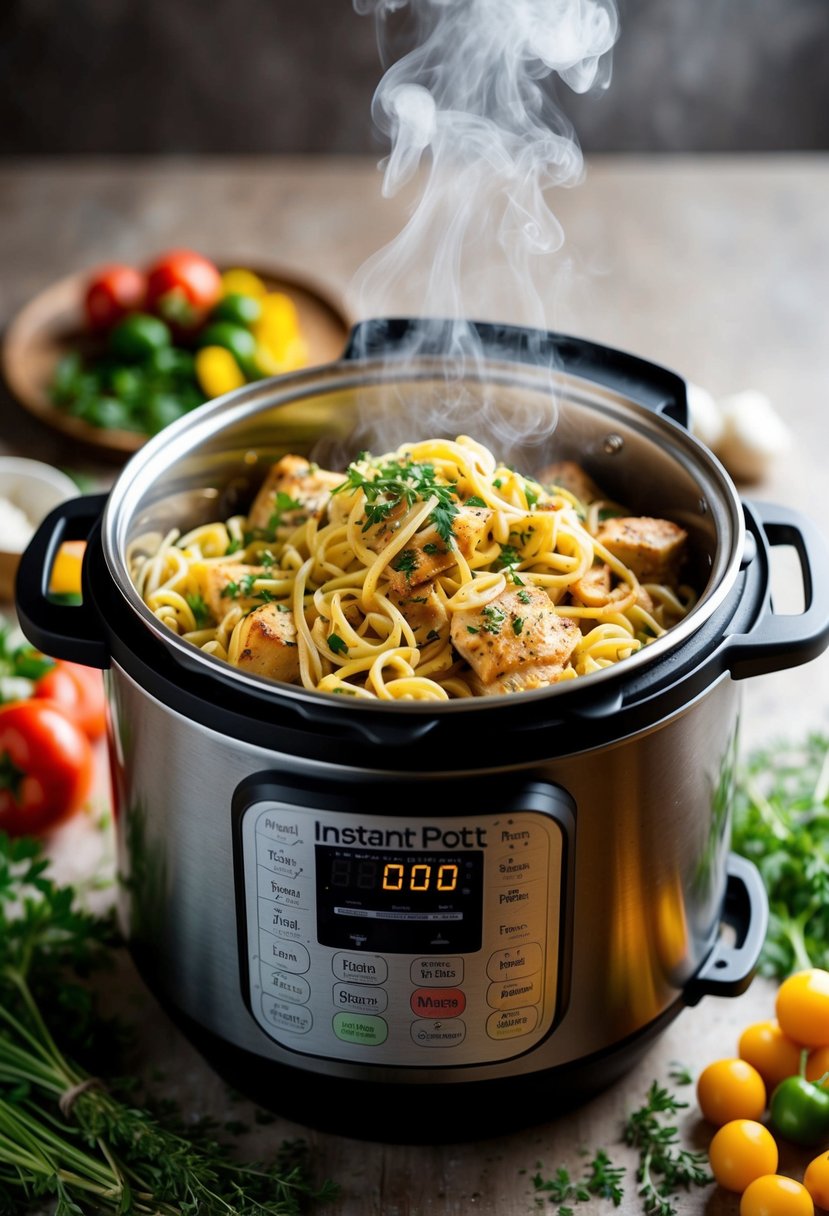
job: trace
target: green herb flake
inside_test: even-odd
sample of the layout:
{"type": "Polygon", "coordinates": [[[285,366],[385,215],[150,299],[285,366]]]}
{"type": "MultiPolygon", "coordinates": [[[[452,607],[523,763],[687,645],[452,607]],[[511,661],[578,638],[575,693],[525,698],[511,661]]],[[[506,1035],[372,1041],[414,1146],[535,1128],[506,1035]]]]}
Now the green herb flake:
{"type": "Polygon", "coordinates": [[[470,507],[485,508],[487,507],[487,502],[478,496],[471,496],[465,500],[465,505],[470,507]]]}
{"type": "Polygon", "coordinates": [[[328,638],[328,645],[331,651],[337,654],[346,654],[348,651],[348,647],[345,641],[338,635],[332,633],[328,638]]]}
{"type": "Polygon", "coordinates": [[[515,617],[512,621],[512,626],[513,632],[517,637],[522,633],[524,626],[524,619],[515,617]]]}
{"type": "Polygon", "coordinates": [[[238,582],[234,581],[229,581],[221,591],[219,595],[223,598],[228,598],[235,599],[239,597],[240,593],[240,586],[238,582]]]}
{"type": "Polygon", "coordinates": [[[477,634],[480,632],[479,628],[471,625],[467,625],[466,628],[468,633],[473,634],[477,634]]]}
{"type": "Polygon", "coordinates": [[[406,577],[407,581],[411,582],[411,576],[416,570],[418,566],[418,555],[416,549],[404,549],[398,556],[392,568],[397,572],[404,573],[406,577]]]}
{"type": "Polygon", "coordinates": [[[203,598],[200,594],[192,594],[185,597],[194,617],[196,628],[201,629],[207,625],[210,619],[210,614],[207,606],[203,598]]]}
{"type": "Polygon", "coordinates": [[[528,590],[522,589],[517,592],[517,597],[522,603],[527,604],[531,602],[531,596],[528,590]]]}
{"type": "Polygon", "coordinates": [[[485,618],[485,622],[483,626],[484,631],[491,634],[496,635],[500,634],[502,626],[506,620],[506,613],[499,607],[493,604],[489,604],[482,608],[481,615],[485,618]]]}

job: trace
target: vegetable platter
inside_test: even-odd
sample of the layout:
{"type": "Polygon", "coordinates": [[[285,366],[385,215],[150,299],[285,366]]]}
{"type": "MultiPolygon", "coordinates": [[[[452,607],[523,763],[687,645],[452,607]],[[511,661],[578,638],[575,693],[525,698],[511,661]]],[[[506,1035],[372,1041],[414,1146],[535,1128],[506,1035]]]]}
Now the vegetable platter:
{"type": "Polygon", "coordinates": [[[8,389],[21,405],[43,423],[107,457],[122,461],[141,447],[147,437],[197,405],[252,380],[327,362],[340,356],[350,328],[348,316],[335,294],[315,282],[276,266],[252,265],[243,258],[213,258],[193,249],[162,249],[134,263],[111,260],[85,268],[48,286],[19,312],[6,331],[2,349],[2,370],[8,389]]]}

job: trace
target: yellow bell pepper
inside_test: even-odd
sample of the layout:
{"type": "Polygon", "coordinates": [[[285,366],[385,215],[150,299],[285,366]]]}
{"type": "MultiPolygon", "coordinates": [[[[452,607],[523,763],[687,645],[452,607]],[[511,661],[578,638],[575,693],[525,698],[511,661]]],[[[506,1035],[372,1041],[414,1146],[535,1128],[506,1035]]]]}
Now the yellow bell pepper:
{"type": "Polygon", "coordinates": [[[60,545],[51,570],[49,586],[49,592],[54,595],[81,595],[81,569],[87,541],[78,541],[65,541],[60,545]]]}
{"type": "Polygon", "coordinates": [[[271,292],[261,299],[262,312],[252,328],[257,344],[256,363],[264,375],[278,375],[303,367],[308,363],[308,347],[300,329],[299,317],[295,302],[285,293],[271,292]]]}
{"type": "Polygon", "coordinates": [[[258,298],[264,297],[267,293],[266,284],[255,274],[247,269],[235,268],[226,271],[221,275],[222,291],[223,295],[236,294],[258,298]]]}
{"type": "Polygon", "coordinates": [[[215,398],[240,387],[246,383],[246,378],[231,352],[224,347],[214,346],[205,346],[195,354],[195,371],[200,386],[209,398],[215,398]]]}

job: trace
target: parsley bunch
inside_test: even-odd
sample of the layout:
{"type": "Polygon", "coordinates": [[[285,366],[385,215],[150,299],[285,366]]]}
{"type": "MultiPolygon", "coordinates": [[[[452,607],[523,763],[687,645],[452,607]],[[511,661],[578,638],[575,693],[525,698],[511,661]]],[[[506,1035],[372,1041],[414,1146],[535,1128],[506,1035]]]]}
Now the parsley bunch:
{"type": "Polygon", "coordinates": [[[374,464],[370,454],[363,452],[348,467],[344,482],[332,490],[333,494],[361,489],[366,499],[364,531],[385,521],[402,504],[409,508],[416,502],[426,502],[433,497],[438,501],[428,517],[444,543],[451,547],[453,540],[452,522],[458,513],[459,503],[455,487],[437,480],[436,470],[432,464],[405,460],[389,460],[374,464]]]}
{"type": "Polygon", "coordinates": [[[738,776],[732,839],[734,850],[756,863],[768,892],[770,908],[769,926],[760,962],[760,972],[772,978],[784,978],[796,970],[814,967],[829,968],[829,738],[811,733],[802,743],[780,743],[751,753],[738,776]]]}
{"type": "Polygon", "coordinates": [[[80,979],[109,962],[118,939],[112,918],[95,916],[78,908],[74,889],[58,885],[49,877],[41,843],[28,839],[12,840],[0,833],[0,1212],[24,1213],[45,1196],[52,1197],[56,1216],[102,1213],[119,1216],[297,1216],[309,1198],[332,1199],[335,1189],[328,1183],[316,1192],[308,1181],[305,1161],[297,1157],[296,1146],[286,1145],[275,1164],[240,1163],[212,1136],[209,1125],[185,1129],[173,1111],[159,1112],[137,1105],[126,1082],[105,1083],[91,1076],[77,1059],[95,1049],[97,1068],[101,1060],[101,1041],[112,1041],[111,1028],[99,1018],[89,989],[80,979]]]}

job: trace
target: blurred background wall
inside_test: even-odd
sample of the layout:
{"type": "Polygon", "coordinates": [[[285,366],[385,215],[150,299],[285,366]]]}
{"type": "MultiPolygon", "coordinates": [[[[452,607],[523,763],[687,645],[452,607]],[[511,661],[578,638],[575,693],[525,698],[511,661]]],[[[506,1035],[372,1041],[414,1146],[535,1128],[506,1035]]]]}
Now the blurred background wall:
{"type": "MultiPolygon", "coordinates": [[[[372,17],[358,15],[347,0],[5,0],[0,9],[0,155],[72,153],[375,153],[383,149],[370,117],[371,97],[382,73],[372,17]]],[[[620,0],[621,35],[613,54],[613,79],[609,91],[578,98],[564,90],[561,97],[586,151],[770,151],[829,149],[829,0],[620,0]]]]}

